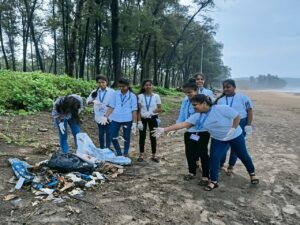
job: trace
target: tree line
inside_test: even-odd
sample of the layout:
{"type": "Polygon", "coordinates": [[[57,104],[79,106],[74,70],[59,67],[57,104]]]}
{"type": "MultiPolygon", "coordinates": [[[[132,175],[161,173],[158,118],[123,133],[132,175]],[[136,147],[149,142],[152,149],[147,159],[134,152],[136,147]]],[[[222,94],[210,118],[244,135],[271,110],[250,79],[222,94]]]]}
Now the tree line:
{"type": "Polygon", "coordinates": [[[280,78],[276,75],[268,74],[264,75],[262,74],[256,77],[252,76],[251,76],[248,78],[242,79],[238,79],[237,82],[237,86],[242,89],[269,89],[282,88],[286,86],[288,84],[287,83],[284,79],[280,78]]]}
{"type": "Polygon", "coordinates": [[[230,76],[230,68],[224,65],[222,59],[222,49],[223,45],[214,39],[217,27],[212,18],[205,16],[205,11],[214,7],[214,0],[195,0],[194,13],[190,14],[187,6],[182,5],[175,0],[32,0],[0,0],[0,43],[1,47],[0,68],[17,71],[32,71],[39,70],[56,74],[67,74],[72,77],[90,80],[94,78],[96,74],[104,74],[112,81],[117,81],[122,75],[130,78],[134,84],[138,84],[145,79],[153,79],[154,84],[168,88],[178,86],[194,73],[202,70],[207,76],[210,85],[230,76]]]}

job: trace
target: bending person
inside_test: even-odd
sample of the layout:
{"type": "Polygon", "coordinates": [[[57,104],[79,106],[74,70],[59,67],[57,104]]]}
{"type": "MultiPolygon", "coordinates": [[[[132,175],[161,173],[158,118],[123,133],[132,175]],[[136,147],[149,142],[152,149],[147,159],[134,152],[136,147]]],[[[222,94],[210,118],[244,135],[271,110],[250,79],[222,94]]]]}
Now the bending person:
{"type": "Polygon", "coordinates": [[[68,138],[67,127],[68,123],[71,129],[71,130],[74,137],[74,141],[77,149],[77,144],[76,135],[81,132],[80,131],[80,123],[79,114],[83,109],[83,102],[82,98],[78,95],[73,94],[71,95],[57,98],[53,105],[52,115],[54,120],[54,123],[58,130],[60,146],[63,153],[68,153],[68,146],[67,140],[68,138]]]}

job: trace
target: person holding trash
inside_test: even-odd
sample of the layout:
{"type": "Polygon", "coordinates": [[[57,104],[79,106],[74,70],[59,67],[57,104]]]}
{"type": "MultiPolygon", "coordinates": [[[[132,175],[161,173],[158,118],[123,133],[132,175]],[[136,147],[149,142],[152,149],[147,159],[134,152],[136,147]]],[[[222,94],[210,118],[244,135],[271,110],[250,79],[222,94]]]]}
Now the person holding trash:
{"type": "Polygon", "coordinates": [[[77,149],[77,144],[76,135],[81,132],[80,131],[80,120],[79,115],[80,113],[83,109],[83,100],[81,96],[74,94],[70,95],[69,95],[57,98],[53,105],[52,115],[54,120],[54,123],[58,130],[60,146],[63,153],[68,153],[68,146],[67,139],[68,137],[67,128],[68,123],[70,127],[74,137],[74,141],[77,149]]]}
{"type": "Polygon", "coordinates": [[[105,125],[111,121],[110,130],[111,140],[116,151],[118,156],[121,156],[122,154],[121,148],[118,141],[119,137],[119,131],[121,127],[123,127],[124,147],[124,156],[128,157],[129,150],[130,144],[130,135],[131,131],[135,136],[137,129],[137,109],[138,111],[137,96],[133,92],[130,86],[129,79],[121,78],[118,83],[119,90],[114,93],[111,98],[109,103],[109,107],[107,111],[100,120],[100,124],[105,125]]]}
{"type": "Polygon", "coordinates": [[[98,126],[99,138],[100,149],[106,148],[110,148],[111,141],[110,138],[110,123],[108,123],[104,125],[101,124],[101,119],[107,111],[108,109],[108,105],[112,96],[115,91],[107,86],[107,78],[101,75],[100,75],[96,77],[96,81],[98,85],[97,89],[92,91],[86,101],[88,105],[93,103],[94,112],[95,116],[95,120],[98,126]]]}
{"type": "MultiPolygon", "coordinates": [[[[216,100],[216,104],[228,105],[234,109],[239,112],[241,118],[239,124],[243,131],[243,134],[246,138],[252,135],[252,125],[251,127],[253,116],[253,106],[252,102],[249,97],[241,93],[235,92],[236,86],[235,81],[231,79],[226,79],[228,80],[223,81],[223,94],[219,97],[216,100]]],[[[230,153],[229,164],[226,173],[229,177],[233,172],[233,170],[237,160],[237,157],[235,153],[231,149],[230,153]]],[[[226,160],[226,156],[227,150],[221,160],[221,168],[223,168],[226,160]]],[[[229,145],[228,148],[229,150],[229,145]]]]}
{"type": "MultiPolygon", "coordinates": [[[[141,121],[138,122],[139,134],[140,134],[139,139],[139,144],[140,154],[137,160],[141,163],[144,159],[144,151],[146,135],[147,125],[149,126],[150,132],[154,130],[155,127],[158,127],[159,120],[158,115],[162,110],[161,107],[161,100],[159,95],[153,92],[153,83],[151,79],[143,81],[141,89],[138,96],[139,109],[141,117],[141,121]]],[[[156,138],[150,134],[150,138],[152,154],[151,160],[158,163],[159,160],[156,156],[156,138]]]]}
{"type": "Polygon", "coordinates": [[[251,158],[246,148],[244,136],[241,127],[239,126],[240,116],[238,112],[226,105],[214,105],[206,95],[202,94],[198,94],[192,98],[192,105],[197,113],[192,115],[184,122],[180,123],[164,128],[155,128],[153,135],[157,138],[167,132],[184,128],[189,128],[193,127],[197,129],[207,129],[211,136],[210,161],[210,182],[203,190],[210,191],[218,187],[220,161],[230,145],[232,149],[240,159],[246,168],[250,177],[251,184],[258,184],[259,182],[255,175],[255,169],[251,158]]]}

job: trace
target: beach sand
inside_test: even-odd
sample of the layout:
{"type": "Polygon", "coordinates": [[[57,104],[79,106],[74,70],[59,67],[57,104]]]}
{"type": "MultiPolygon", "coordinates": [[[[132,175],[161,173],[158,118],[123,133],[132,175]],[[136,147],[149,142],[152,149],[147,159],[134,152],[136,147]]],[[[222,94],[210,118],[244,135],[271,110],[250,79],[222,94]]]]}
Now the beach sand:
{"type": "MultiPolygon", "coordinates": [[[[133,166],[127,167],[123,175],[109,182],[102,185],[100,189],[86,192],[84,198],[87,202],[71,200],[61,204],[55,204],[51,202],[43,202],[32,208],[31,203],[35,200],[33,194],[26,190],[22,190],[16,194],[22,198],[21,204],[16,205],[1,200],[0,209],[0,218],[3,223],[19,224],[23,223],[32,224],[176,224],[234,224],[300,224],[300,173],[299,169],[300,145],[300,97],[294,94],[244,91],[253,100],[254,108],[253,136],[246,141],[256,169],[257,176],[260,180],[260,184],[256,186],[251,185],[246,170],[239,160],[236,166],[235,173],[230,177],[221,171],[220,187],[210,192],[206,192],[197,184],[200,177],[191,181],[184,181],[183,177],[187,172],[187,165],[184,152],[183,137],[163,137],[158,140],[158,154],[161,159],[159,164],[152,162],[150,156],[149,142],[147,139],[147,148],[148,158],[142,163],[136,162],[138,137],[134,137],[130,154],[133,160],[133,166]],[[77,207],[81,210],[80,214],[67,214],[67,206],[77,207]]],[[[26,155],[28,162],[32,163],[48,158],[42,150],[53,151],[57,149],[57,135],[48,113],[41,113],[37,115],[25,117],[0,117],[0,132],[5,134],[14,133],[19,136],[28,134],[40,143],[39,151],[30,147],[20,147],[12,144],[8,145],[0,141],[1,153],[9,153],[13,155],[26,155]],[[38,126],[49,129],[46,135],[37,131],[38,126]]],[[[1,156],[0,194],[4,197],[13,186],[7,182],[13,175],[6,162],[6,158],[1,156]]],[[[96,127],[91,116],[84,119],[82,130],[90,135],[94,141],[98,144],[96,127]]],[[[163,125],[169,125],[175,121],[178,109],[174,109],[166,115],[162,116],[163,125]]],[[[180,98],[173,101],[179,103],[180,98]]]]}

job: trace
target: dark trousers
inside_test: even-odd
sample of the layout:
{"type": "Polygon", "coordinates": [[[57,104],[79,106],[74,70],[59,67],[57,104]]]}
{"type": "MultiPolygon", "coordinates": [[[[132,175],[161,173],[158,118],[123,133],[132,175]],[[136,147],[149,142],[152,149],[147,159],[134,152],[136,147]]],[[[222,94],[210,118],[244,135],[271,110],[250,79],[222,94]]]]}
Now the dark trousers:
{"type": "Polygon", "coordinates": [[[156,152],[156,144],[157,146],[156,138],[152,136],[151,131],[155,130],[153,129],[157,127],[158,127],[157,122],[157,120],[158,116],[153,116],[150,118],[143,118],[141,119],[143,124],[143,130],[140,130],[139,133],[140,134],[139,139],[139,144],[140,152],[143,153],[144,151],[145,142],[146,136],[147,126],[149,126],[150,134],[150,138],[152,154],[155,154],[156,152]]]}
{"type": "Polygon", "coordinates": [[[103,125],[99,124],[96,125],[98,125],[99,135],[99,139],[100,147],[101,149],[106,148],[110,148],[111,141],[110,134],[110,124],[103,125]]]}
{"type": "Polygon", "coordinates": [[[120,128],[123,127],[123,138],[125,139],[124,146],[124,155],[128,155],[130,144],[130,138],[132,123],[132,121],[125,122],[121,122],[111,121],[110,128],[110,132],[111,142],[113,145],[116,151],[118,156],[122,156],[122,154],[121,147],[120,147],[118,139],[119,133],[120,128]]]}
{"type": "Polygon", "coordinates": [[[210,134],[207,132],[200,132],[196,133],[186,132],[184,135],[185,151],[188,164],[189,173],[196,174],[196,167],[197,169],[196,161],[198,161],[200,156],[202,171],[202,177],[209,177],[209,164],[208,145],[210,134]],[[197,141],[193,140],[190,138],[192,134],[197,134],[201,138],[197,141]]]}

